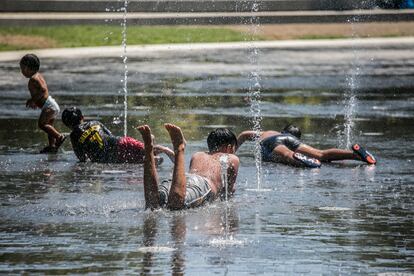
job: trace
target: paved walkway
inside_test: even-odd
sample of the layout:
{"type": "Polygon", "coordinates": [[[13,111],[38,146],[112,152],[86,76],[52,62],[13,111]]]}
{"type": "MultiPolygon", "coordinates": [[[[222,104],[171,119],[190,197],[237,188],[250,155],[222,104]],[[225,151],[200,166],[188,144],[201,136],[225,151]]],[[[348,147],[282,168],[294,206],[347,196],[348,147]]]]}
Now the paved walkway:
{"type": "MultiPolygon", "coordinates": [[[[353,39],[319,40],[296,40],[274,41],[246,42],[216,43],[174,44],[153,45],[131,46],[127,46],[127,57],[138,56],[150,52],[197,51],[202,51],[226,49],[272,48],[286,49],[329,48],[346,48],[355,47],[359,48],[380,47],[397,48],[403,46],[414,47],[414,37],[402,37],[400,38],[375,38],[353,39]]],[[[73,48],[49,49],[34,50],[30,51],[36,54],[41,58],[76,58],[99,57],[121,57],[124,49],[120,46],[113,46],[111,47],[95,47],[73,48]]],[[[28,50],[22,51],[0,52],[0,62],[11,61],[18,61],[28,50]]]]}
{"type": "MultiPolygon", "coordinates": [[[[182,24],[189,25],[193,24],[197,25],[222,24],[242,24],[248,22],[252,19],[263,24],[286,23],[322,23],[347,22],[351,21],[360,22],[378,22],[387,21],[391,22],[404,21],[414,21],[414,10],[351,10],[347,11],[310,11],[268,12],[234,12],[180,13],[173,12],[163,13],[128,13],[127,17],[129,24],[151,25],[173,25],[182,24]]],[[[0,13],[0,25],[35,25],[58,24],[104,24],[106,20],[122,20],[124,15],[123,12],[114,13],[110,12],[104,13],[0,13]]]]}

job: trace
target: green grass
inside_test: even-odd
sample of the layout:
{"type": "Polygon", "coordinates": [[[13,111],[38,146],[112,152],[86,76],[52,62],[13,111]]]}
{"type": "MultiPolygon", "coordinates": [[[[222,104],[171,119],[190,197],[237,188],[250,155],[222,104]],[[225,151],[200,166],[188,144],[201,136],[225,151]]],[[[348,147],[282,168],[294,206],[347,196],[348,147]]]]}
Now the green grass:
{"type": "MultiPolygon", "coordinates": [[[[30,43],[30,36],[43,37],[53,41],[53,47],[74,47],[103,46],[120,45],[122,41],[122,28],[118,26],[82,25],[74,26],[60,26],[18,27],[0,27],[0,35],[20,35],[27,36],[28,41],[21,45],[0,44],[0,50],[14,50],[32,48],[38,48],[40,47],[30,43]]],[[[259,40],[262,38],[256,37],[253,38],[240,32],[224,28],[192,27],[172,27],[150,26],[141,27],[139,26],[129,26],[127,30],[127,45],[152,44],[175,43],[218,42],[243,41],[252,39],[259,40]]]]}
{"type": "Polygon", "coordinates": [[[307,35],[299,37],[299,39],[308,40],[312,40],[312,39],[316,40],[325,39],[339,39],[348,38],[348,36],[342,35],[307,35]]]}
{"type": "Polygon", "coordinates": [[[5,44],[0,43],[0,51],[9,51],[18,50],[22,50],[31,49],[23,46],[17,46],[5,44]]]}

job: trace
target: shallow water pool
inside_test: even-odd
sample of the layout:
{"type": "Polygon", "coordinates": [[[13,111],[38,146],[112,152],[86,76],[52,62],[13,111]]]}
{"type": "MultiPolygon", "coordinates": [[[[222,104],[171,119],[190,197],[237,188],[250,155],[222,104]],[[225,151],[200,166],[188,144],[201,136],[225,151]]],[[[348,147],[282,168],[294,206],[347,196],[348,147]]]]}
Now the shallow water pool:
{"type": "MultiPolygon", "coordinates": [[[[145,53],[129,57],[128,135],[140,138],[134,126],[146,123],[152,127],[158,143],[169,145],[167,132],[163,128],[163,123],[170,122],[181,125],[188,142],[186,157],[188,163],[192,152],[206,149],[205,139],[209,131],[218,126],[230,127],[236,133],[252,127],[248,95],[250,71],[258,70],[260,76],[262,125],[264,129],[280,129],[289,121],[301,127],[305,143],[321,148],[335,147],[344,142],[344,96],[349,90],[349,77],[359,68],[356,80],[355,130],[351,139],[368,147],[378,158],[378,166],[372,166],[350,161],[324,164],[322,168],[310,170],[265,163],[263,167],[262,186],[267,192],[252,191],[257,185],[252,143],[240,148],[241,165],[235,197],[227,204],[219,202],[198,209],[179,212],[161,211],[144,211],[142,165],[109,165],[77,162],[68,142],[57,156],[36,154],[46,142],[46,136],[36,128],[38,111],[24,109],[27,80],[20,75],[17,62],[0,62],[0,252],[0,273],[82,274],[86,273],[174,275],[306,274],[313,275],[373,275],[387,273],[412,273],[414,269],[414,181],[413,170],[414,148],[414,53],[411,45],[398,47],[392,47],[281,49],[259,49],[257,67],[249,62],[250,50],[236,50],[145,53]],[[231,242],[222,242],[226,236],[231,242]]],[[[76,105],[82,109],[87,118],[102,120],[115,134],[122,135],[123,129],[115,117],[122,117],[123,107],[122,82],[124,66],[119,58],[92,58],[85,59],[42,59],[42,69],[52,94],[62,107],[76,105]]],[[[170,177],[172,165],[167,159],[159,168],[161,177],[170,177]]],[[[59,120],[56,127],[68,133],[59,120]]]]}

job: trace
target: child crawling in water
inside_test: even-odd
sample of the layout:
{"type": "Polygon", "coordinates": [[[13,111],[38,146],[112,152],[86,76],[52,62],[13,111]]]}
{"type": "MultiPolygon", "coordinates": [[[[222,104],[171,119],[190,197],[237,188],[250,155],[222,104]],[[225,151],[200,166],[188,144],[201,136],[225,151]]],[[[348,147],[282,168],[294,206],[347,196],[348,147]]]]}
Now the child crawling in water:
{"type": "MultiPolygon", "coordinates": [[[[145,152],[143,143],[131,137],[119,137],[112,134],[101,122],[95,121],[85,121],[81,110],[75,107],[71,107],[64,110],[62,114],[62,120],[65,125],[72,130],[70,136],[73,149],[76,155],[81,162],[85,162],[89,158],[92,162],[107,163],[143,163],[145,152]]],[[[157,153],[166,153],[172,160],[174,153],[168,148],[157,144],[155,147],[157,153]]],[[[157,157],[158,164],[163,160],[157,157]]]]}
{"type": "Polygon", "coordinates": [[[161,207],[166,207],[172,210],[176,210],[200,206],[207,202],[211,202],[224,192],[224,187],[222,186],[220,156],[227,155],[228,168],[227,173],[229,191],[232,193],[235,191],[235,183],[238,171],[239,163],[238,157],[234,155],[237,144],[236,136],[232,132],[227,129],[217,129],[213,131],[208,135],[207,141],[209,152],[196,152],[192,156],[188,175],[185,172],[185,161],[184,157],[186,142],[182,132],[180,128],[172,124],[164,124],[170,136],[174,151],[174,166],[172,180],[163,181],[160,185],[155,165],[153,140],[149,126],[145,125],[138,127],[142,135],[145,146],[144,179],[144,189],[146,208],[155,209],[161,207]]]}
{"type": "Polygon", "coordinates": [[[54,122],[60,111],[59,105],[57,103],[49,94],[48,88],[45,80],[39,72],[40,66],[40,62],[37,56],[33,54],[28,54],[20,59],[20,65],[21,73],[27,78],[29,78],[28,87],[31,97],[31,98],[26,101],[26,107],[35,109],[40,108],[41,110],[40,116],[38,122],[38,127],[48,134],[49,145],[42,149],[39,153],[55,153],[65,140],[65,136],[57,131],[53,126],[54,122]]]}

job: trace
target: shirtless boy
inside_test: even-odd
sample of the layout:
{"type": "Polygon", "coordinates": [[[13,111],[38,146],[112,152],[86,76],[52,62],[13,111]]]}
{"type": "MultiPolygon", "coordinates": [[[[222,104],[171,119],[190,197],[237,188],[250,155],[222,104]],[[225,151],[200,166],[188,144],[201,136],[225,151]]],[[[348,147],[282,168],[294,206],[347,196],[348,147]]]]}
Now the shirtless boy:
{"type": "MultiPolygon", "coordinates": [[[[92,162],[107,163],[143,163],[145,152],[143,143],[131,137],[119,137],[112,134],[101,122],[95,121],[85,121],[82,113],[80,109],[75,107],[65,109],[62,113],[62,120],[64,124],[72,130],[70,136],[73,149],[76,155],[81,162],[85,162],[89,158],[92,162]]],[[[172,159],[174,154],[169,148],[156,144],[155,148],[158,153],[162,152],[166,154],[172,159]]],[[[162,160],[157,157],[157,161],[159,164],[162,160]]]]}
{"type": "Polygon", "coordinates": [[[172,210],[176,210],[200,206],[207,202],[211,202],[224,192],[224,187],[222,186],[220,157],[224,155],[228,155],[228,168],[227,173],[228,185],[228,189],[232,194],[235,190],[235,183],[238,171],[239,163],[238,157],[234,155],[237,144],[236,136],[232,132],[227,129],[216,129],[209,134],[207,141],[209,152],[197,152],[192,156],[190,164],[189,173],[185,174],[185,161],[184,157],[186,142],[182,132],[180,128],[172,124],[164,124],[170,136],[175,154],[175,158],[172,181],[163,181],[160,185],[157,172],[155,165],[153,140],[151,136],[151,131],[148,125],[144,125],[137,128],[142,134],[145,146],[144,179],[144,188],[146,208],[155,209],[162,207],[166,207],[172,210]]]}
{"type": "Polygon", "coordinates": [[[50,96],[46,82],[42,75],[39,72],[40,62],[37,56],[33,54],[26,54],[20,61],[20,68],[23,75],[27,78],[29,78],[28,87],[31,97],[31,98],[26,101],[26,107],[35,109],[40,108],[41,112],[38,122],[38,127],[48,134],[49,145],[42,149],[39,153],[56,153],[58,149],[65,139],[65,136],[58,132],[53,125],[56,118],[60,110],[59,106],[55,100],[50,96]]]}
{"type": "MultiPolygon", "coordinates": [[[[351,150],[346,150],[333,148],[324,150],[317,149],[300,142],[301,132],[298,127],[291,125],[287,125],[281,132],[273,131],[274,130],[260,132],[259,137],[263,161],[272,162],[279,162],[296,166],[315,167],[320,167],[320,161],[327,162],[338,160],[356,160],[365,162],[369,164],[376,164],[376,161],[373,155],[371,154],[358,144],[354,144],[351,150]]],[[[256,139],[256,131],[243,131],[238,137],[238,146],[240,147],[245,141],[256,139]]]]}

